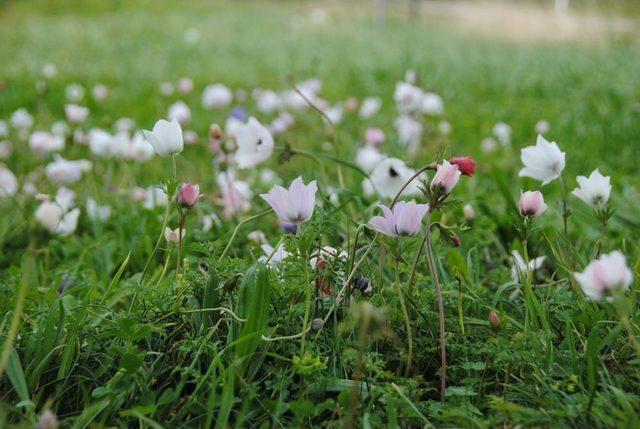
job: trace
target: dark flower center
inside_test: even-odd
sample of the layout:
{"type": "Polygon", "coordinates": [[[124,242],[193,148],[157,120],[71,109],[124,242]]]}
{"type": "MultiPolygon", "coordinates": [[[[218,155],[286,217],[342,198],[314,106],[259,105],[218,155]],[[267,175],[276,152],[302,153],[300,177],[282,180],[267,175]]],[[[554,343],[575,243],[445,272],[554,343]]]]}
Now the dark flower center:
{"type": "Polygon", "coordinates": [[[397,177],[399,175],[397,171],[392,167],[390,167],[389,170],[389,175],[392,177],[397,177]]]}

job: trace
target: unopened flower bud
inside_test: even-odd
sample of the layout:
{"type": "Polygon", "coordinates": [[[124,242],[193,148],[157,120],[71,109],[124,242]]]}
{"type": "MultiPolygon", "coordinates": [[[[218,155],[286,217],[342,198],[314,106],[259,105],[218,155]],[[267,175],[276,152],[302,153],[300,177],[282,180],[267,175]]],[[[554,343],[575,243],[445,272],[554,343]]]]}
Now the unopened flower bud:
{"type": "Polygon", "coordinates": [[[218,124],[212,124],[210,127],[210,134],[211,138],[218,140],[222,139],[224,135],[224,134],[221,128],[218,124]]]}
{"type": "Polygon", "coordinates": [[[488,318],[490,325],[495,329],[499,328],[501,324],[501,320],[498,314],[495,310],[491,310],[488,318]]]}
{"type": "Polygon", "coordinates": [[[476,213],[474,207],[470,204],[465,204],[463,208],[463,216],[468,220],[475,218],[476,213]]]}
{"type": "Polygon", "coordinates": [[[321,318],[316,318],[312,320],[311,325],[312,329],[316,331],[318,331],[322,329],[324,325],[324,320],[321,318]]]}
{"type": "Polygon", "coordinates": [[[199,185],[195,184],[187,183],[182,185],[178,195],[178,204],[183,207],[188,208],[193,208],[196,204],[198,200],[204,198],[204,195],[200,193],[199,189],[199,185]]]}

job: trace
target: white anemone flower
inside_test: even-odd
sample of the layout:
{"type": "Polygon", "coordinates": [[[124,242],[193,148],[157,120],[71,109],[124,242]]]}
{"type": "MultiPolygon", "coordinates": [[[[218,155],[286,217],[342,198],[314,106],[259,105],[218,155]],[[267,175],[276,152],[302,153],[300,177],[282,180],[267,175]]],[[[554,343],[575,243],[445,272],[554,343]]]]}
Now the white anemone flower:
{"type": "Polygon", "coordinates": [[[609,199],[612,187],[610,183],[610,176],[603,176],[597,169],[592,172],[588,178],[584,176],[578,176],[577,179],[579,186],[572,191],[572,194],[579,198],[587,204],[593,207],[601,207],[605,205],[609,199]]]}
{"type": "Polygon", "coordinates": [[[274,149],[274,142],[270,132],[255,118],[251,117],[246,124],[244,124],[236,129],[235,133],[237,148],[234,158],[239,169],[251,168],[269,159],[274,149]]]}
{"type": "Polygon", "coordinates": [[[556,142],[548,142],[542,135],[538,135],[536,145],[527,147],[521,150],[521,159],[524,165],[519,174],[520,177],[527,176],[540,181],[545,185],[558,178],[561,174],[565,166],[565,153],[561,152],[556,142]]]}

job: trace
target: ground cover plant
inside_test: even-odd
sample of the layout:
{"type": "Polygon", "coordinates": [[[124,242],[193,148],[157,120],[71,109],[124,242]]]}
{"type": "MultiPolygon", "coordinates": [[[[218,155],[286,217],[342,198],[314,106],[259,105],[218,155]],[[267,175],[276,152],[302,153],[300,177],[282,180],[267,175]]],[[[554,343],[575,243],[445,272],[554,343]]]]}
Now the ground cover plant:
{"type": "Polygon", "coordinates": [[[13,2],[0,4],[0,427],[76,427],[638,427],[640,423],[638,288],[640,205],[637,159],[640,153],[640,67],[636,7],[632,2],[605,9],[578,2],[568,14],[539,4],[424,3],[422,14],[413,14],[412,4],[388,3],[383,27],[371,3],[277,2],[13,2]],[[470,24],[465,11],[500,10],[498,29],[483,18],[470,24]],[[510,27],[522,14],[539,20],[540,28],[510,27]]]}

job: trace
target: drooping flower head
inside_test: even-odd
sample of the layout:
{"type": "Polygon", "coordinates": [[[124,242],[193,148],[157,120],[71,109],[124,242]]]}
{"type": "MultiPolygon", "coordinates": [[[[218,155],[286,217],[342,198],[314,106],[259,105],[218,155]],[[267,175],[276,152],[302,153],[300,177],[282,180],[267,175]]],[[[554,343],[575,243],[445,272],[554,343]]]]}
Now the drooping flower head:
{"type": "Polygon", "coordinates": [[[436,167],[436,173],[431,182],[431,188],[434,190],[439,190],[445,194],[449,194],[458,182],[462,173],[457,165],[453,164],[446,160],[444,160],[441,164],[436,167]]]}
{"type": "Polygon", "coordinates": [[[143,130],[144,135],[151,144],[158,155],[162,156],[178,154],[182,151],[184,146],[182,130],[180,124],[175,120],[170,122],[161,118],[155,124],[152,131],[143,130]]]}
{"type": "Polygon", "coordinates": [[[608,294],[617,289],[623,290],[627,291],[633,280],[633,274],[631,270],[627,265],[625,256],[620,251],[614,251],[608,254],[604,254],[597,259],[590,262],[582,273],[573,273],[574,277],[580,285],[587,298],[594,300],[600,300],[608,294]]]}
{"type": "Polygon", "coordinates": [[[384,205],[379,205],[385,216],[374,216],[369,222],[370,226],[381,233],[391,237],[415,235],[419,233],[422,225],[422,219],[429,209],[428,204],[418,204],[414,201],[407,202],[400,201],[391,209],[384,205]]]}
{"type": "Polygon", "coordinates": [[[543,194],[539,191],[527,191],[521,194],[519,205],[520,214],[525,217],[539,216],[546,210],[548,206],[544,202],[543,194]]]}
{"type": "Polygon", "coordinates": [[[527,147],[521,150],[521,159],[524,165],[519,174],[520,178],[524,176],[533,178],[542,182],[542,185],[546,185],[560,176],[565,166],[565,153],[561,152],[556,142],[548,142],[542,135],[538,135],[536,145],[527,147]]]}
{"type": "Polygon", "coordinates": [[[611,191],[610,176],[603,176],[597,169],[592,172],[588,178],[584,176],[578,176],[577,179],[579,186],[572,191],[572,194],[579,198],[587,204],[593,207],[601,207],[605,205],[609,199],[611,191]]]}
{"type": "Polygon", "coordinates": [[[288,190],[278,185],[274,186],[269,193],[260,195],[273,209],[282,223],[287,224],[298,225],[307,221],[311,218],[315,205],[315,195],[317,190],[317,186],[315,180],[306,185],[304,184],[301,177],[297,177],[291,184],[288,190]]]}

